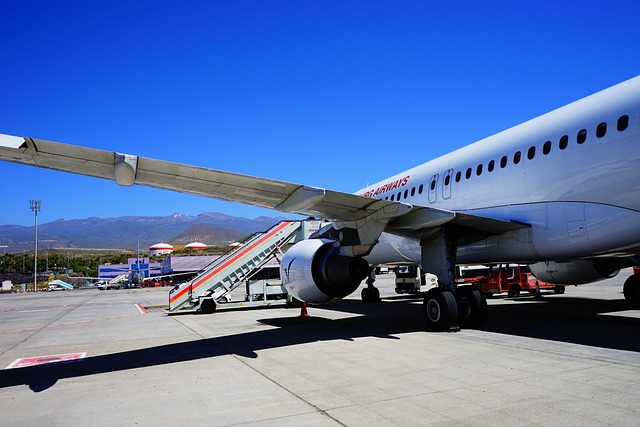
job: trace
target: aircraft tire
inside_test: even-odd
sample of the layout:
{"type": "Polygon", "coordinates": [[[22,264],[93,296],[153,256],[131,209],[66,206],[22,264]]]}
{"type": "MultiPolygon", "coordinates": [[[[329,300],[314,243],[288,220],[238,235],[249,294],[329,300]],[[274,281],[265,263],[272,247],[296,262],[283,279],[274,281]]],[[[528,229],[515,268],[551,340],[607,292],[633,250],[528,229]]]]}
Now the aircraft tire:
{"type": "Polygon", "coordinates": [[[640,308],[640,274],[635,274],[626,279],[623,289],[624,296],[627,302],[631,308],[638,309],[640,308]]]}
{"type": "Polygon", "coordinates": [[[380,300],[380,292],[378,288],[374,287],[366,287],[362,289],[361,294],[362,301],[366,303],[372,303],[379,302],[380,300]]]}
{"type": "Polygon", "coordinates": [[[459,330],[458,321],[458,309],[456,300],[452,292],[443,290],[440,288],[431,288],[425,295],[423,307],[425,319],[427,324],[427,329],[434,331],[448,331],[459,330]]]}
{"type": "Polygon", "coordinates": [[[559,294],[564,294],[565,292],[565,285],[556,285],[554,288],[554,293],[559,294]]]}
{"type": "Polygon", "coordinates": [[[481,292],[473,286],[463,286],[458,288],[457,293],[457,300],[460,326],[464,328],[480,328],[486,321],[488,312],[487,303],[481,292]]]}

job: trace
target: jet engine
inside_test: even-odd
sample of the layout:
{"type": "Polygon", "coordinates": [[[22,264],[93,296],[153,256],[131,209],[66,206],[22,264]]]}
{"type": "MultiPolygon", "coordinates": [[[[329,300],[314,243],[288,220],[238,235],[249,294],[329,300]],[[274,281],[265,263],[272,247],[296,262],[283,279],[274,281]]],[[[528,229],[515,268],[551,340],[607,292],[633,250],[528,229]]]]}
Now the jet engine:
{"type": "Polygon", "coordinates": [[[337,251],[334,240],[328,239],[309,239],[296,243],[285,254],[281,263],[280,271],[283,284],[291,295],[299,300],[315,304],[327,303],[347,296],[356,290],[363,279],[369,275],[369,264],[363,258],[340,255],[337,251]]]}
{"type": "Polygon", "coordinates": [[[617,263],[600,260],[576,260],[567,262],[541,262],[529,265],[531,273],[538,279],[548,283],[573,285],[589,283],[614,277],[618,274],[620,267],[617,263]]]}

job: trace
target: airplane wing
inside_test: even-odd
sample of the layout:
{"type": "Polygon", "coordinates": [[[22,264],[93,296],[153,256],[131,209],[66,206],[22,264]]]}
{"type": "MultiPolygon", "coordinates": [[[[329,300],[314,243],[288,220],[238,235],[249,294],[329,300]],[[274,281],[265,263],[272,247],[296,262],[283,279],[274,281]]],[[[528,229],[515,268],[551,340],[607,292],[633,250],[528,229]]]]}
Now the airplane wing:
{"type": "Polygon", "coordinates": [[[522,224],[425,207],[416,207],[403,203],[388,201],[298,184],[245,175],[154,159],[26,137],[19,137],[0,134],[0,160],[113,180],[120,185],[129,186],[134,184],[170,190],[274,209],[280,211],[347,222],[360,221],[374,214],[388,221],[393,220],[393,229],[414,233],[453,221],[463,226],[493,234],[527,226],[522,224]]]}

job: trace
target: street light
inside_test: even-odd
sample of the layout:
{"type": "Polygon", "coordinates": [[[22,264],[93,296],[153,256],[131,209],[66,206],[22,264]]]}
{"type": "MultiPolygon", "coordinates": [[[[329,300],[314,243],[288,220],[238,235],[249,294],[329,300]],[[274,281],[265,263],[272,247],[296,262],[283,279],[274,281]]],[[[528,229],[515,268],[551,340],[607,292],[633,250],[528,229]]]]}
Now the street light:
{"type": "Polygon", "coordinates": [[[37,218],[38,214],[41,210],[41,200],[30,200],[30,208],[34,213],[35,234],[34,241],[34,292],[38,291],[37,290],[37,243],[38,239],[37,226],[37,218]]]}

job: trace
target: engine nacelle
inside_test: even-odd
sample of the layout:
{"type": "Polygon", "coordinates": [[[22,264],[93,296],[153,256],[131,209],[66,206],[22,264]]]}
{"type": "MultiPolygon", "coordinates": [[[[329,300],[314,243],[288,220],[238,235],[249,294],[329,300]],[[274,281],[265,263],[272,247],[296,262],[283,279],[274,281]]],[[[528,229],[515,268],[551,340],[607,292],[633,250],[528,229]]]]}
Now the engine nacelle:
{"type": "Polygon", "coordinates": [[[541,262],[529,265],[531,273],[538,279],[548,283],[559,284],[573,285],[589,283],[614,277],[619,273],[619,267],[614,264],[596,260],[577,260],[568,262],[541,262]]]}
{"type": "Polygon", "coordinates": [[[355,291],[363,279],[369,275],[369,264],[362,258],[339,255],[334,245],[335,241],[328,239],[309,239],[296,243],[285,254],[281,263],[280,272],[283,284],[291,295],[299,300],[315,304],[321,304],[345,297],[355,291]]]}

